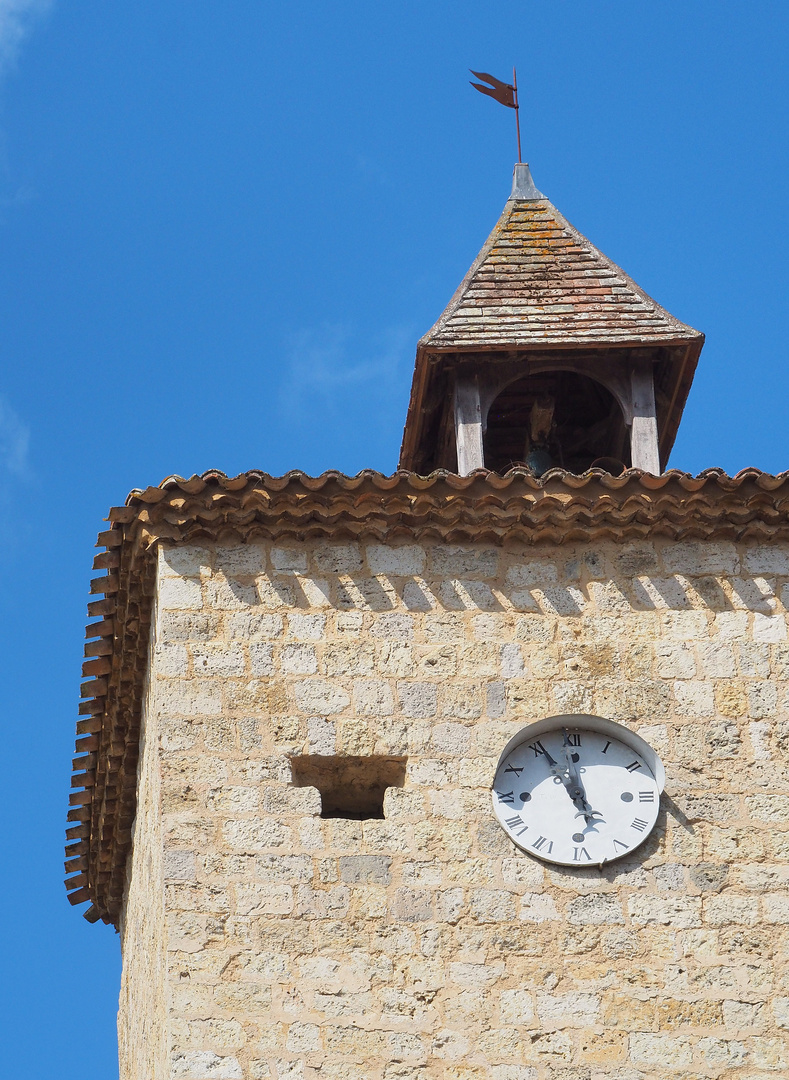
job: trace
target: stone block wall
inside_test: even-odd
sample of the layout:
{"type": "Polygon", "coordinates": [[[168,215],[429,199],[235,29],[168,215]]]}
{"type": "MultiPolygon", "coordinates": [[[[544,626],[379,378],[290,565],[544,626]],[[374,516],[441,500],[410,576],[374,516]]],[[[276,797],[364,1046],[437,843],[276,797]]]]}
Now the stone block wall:
{"type": "MultiPolygon", "coordinates": [[[[160,783],[160,806],[143,799],[136,828],[123,940],[127,970],[154,944],[139,912],[161,906],[168,963],[157,991],[172,1077],[181,1080],[403,1080],[628,1080],[777,1077],[789,1074],[789,696],[789,547],[657,541],[572,549],[312,541],[161,549],[147,735],[141,766],[141,791],[160,783]],[[517,729],[540,717],[569,712],[591,712],[627,724],[647,739],[662,757],[669,775],[656,830],[634,855],[600,870],[553,869],[513,847],[492,816],[489,788],[501,750],[517,729]],[[386,790],[383,820],[323,819],[317,789],[292,785],[290,757],[302,755],[406,756],[406,783],[386,790]],[[162,857],[162,879],[144,870],[162,857]]],[[[122,1001],[122,1029],[140,1031],[124,1014],[147,1005],[142,977],[122,1001]]]]}
{"type": "Polygon", "coordinates": [[[124,1080],[167,1080],[169,1073],[168,1011],[166,994],[167,982],[167,936],[165,930],[160,746],[156,696],[158,686],[151,648],[141,724],[141,747],[136,816],[133,832],[134,853],[128,877],[121,931],[123,963],[118,1021],[120,1077],[124,1080]]]}

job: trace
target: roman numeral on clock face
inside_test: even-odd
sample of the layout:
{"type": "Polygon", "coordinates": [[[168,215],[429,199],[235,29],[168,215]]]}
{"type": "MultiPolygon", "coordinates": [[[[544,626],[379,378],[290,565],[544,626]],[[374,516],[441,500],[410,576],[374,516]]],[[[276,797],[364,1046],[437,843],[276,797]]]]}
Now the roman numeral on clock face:
{"type": "Polygon", "coordinates": [[[586,860],[587,861],[591,861],[591,857],[586,848],[582,846],[583,847],[574,847],[573,860],[579,862],[586,860]]]}
{"type": "Polygon", "coordinates": [[[641,768],[641,763],[634,761],[626,767],[628,772],[633,772],[641,768]]]}
{"type": "Polygon", "coordinates": [[[528,826],[524,824],[523,819],[518,815],[505,819],[505,824],[519,836],[526,832],[528,830],[528,826]]]}
{"type": "Polygon", "coordinates": [[[575,747],[581,747],[581,737],[580,733],[567,733],[567,745],[575,747]]]}
{"type": "Polygon", "coordinates": [[[539,757],[541,755],[545,755],[546,751],[540,742],[533,743],[535,744],[530,744],[528,748],[534,753],[535,757],[539,757]]]}
{"type": "Polygon", "coordinates": [[[655,795],[654,791],[639,791],[639,802],[644,803],[651,803],[655,801],[655,795]]]}
{"type": "Polygon", "coordinates": [[[506,775],[506,773],[512,773],[519,777],[523,771],[524,767],[516,767],[512,765],[507,765],[504,771],[506,775]]]}
{"type": "Polygon", "coordinates": [[[643,820],[639,818],[635,818],[631,824],[631,828],[635,829],[637,831],[642,832],[646,829],[648,822],[643,820]]]}
{"type": "Polygon", "coordinates": [[[621,841],[613,838],[613,845],[616,852],[619,848],[623,851],[629,850],[629,845],[628,845],[621,841]]]}
{"type": "Polygon", "coordinates": [[[553,846],[553,842],[548,840],[543,836],[541,836],[531,845],[534,849],[542,851],[544,849],[546,854],[552,853],[553,846]]]}
{"type": "Polygon", "coordinates": [[[514,804],[514,791],[505,792],[495,791],[498,797],[500,802],[508,804],[514,804]]]}

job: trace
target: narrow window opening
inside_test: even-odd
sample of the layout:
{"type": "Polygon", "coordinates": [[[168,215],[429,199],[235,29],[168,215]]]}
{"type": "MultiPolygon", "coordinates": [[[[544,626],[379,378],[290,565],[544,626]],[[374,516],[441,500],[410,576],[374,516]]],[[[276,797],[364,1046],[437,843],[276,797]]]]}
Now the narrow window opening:
{"type": "Polygon", "coordinates": [[[403,787],[405,780],[406,757],[388,756],[335,756],[309,755],[291,758],[292,780],[295,787],[312,786],[320,791],[322,806],[321,817],[360,820],[384,818],[383,805],[385,791],[389,787],[403,787]]]}

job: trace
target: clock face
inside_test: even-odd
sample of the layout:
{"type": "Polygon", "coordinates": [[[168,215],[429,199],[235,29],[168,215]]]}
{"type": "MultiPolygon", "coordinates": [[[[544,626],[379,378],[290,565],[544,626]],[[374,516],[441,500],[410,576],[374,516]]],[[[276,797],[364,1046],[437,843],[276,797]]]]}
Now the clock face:
{"type": "Polygon", "coordinates": [[[630,734],[628,743],[615,736],[616,725],[609,721],[598,722],[608,730],[597,730],[583,726],[559,726],[546,730],[544,723],[532,725],[539,733],[530,737],[528,728],[523,731],[523,741],[511,741],[498,765],[492,792],[494,813],[514,843],[525,851],[547,861],[569,866],[600,865],[628,854],[645,841],[657,819],[661,787],[650,766],[660,762],[645,744],[640,752],[631,743],[642,742],[630,734]]]}

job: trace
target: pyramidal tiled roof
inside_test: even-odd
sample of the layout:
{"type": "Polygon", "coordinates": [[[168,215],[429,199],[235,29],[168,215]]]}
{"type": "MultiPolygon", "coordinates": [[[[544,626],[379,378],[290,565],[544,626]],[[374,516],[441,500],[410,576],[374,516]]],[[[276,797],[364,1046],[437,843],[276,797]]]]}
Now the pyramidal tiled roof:
{"type": "Polygon", "coordinates": [[[468,349],[621,343],[658,344],[699,339],[704,335],[680,322],[648,296],[634,281],[576,230],[534,185],[527,165],[516,165],[513,191],[498,222],[442,316],[420,342],[420,349],[468,349]]]}

